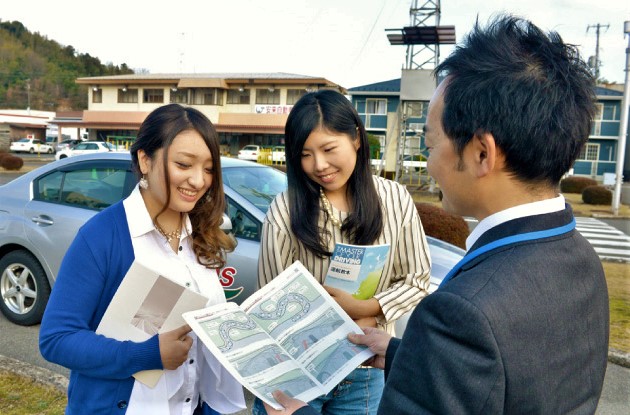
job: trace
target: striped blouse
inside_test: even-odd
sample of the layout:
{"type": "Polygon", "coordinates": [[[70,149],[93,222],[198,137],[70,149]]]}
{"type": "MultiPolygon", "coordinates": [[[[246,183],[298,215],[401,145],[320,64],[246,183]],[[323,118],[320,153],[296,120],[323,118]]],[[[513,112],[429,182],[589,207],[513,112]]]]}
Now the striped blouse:
{"type": "MultiPolygon", "coordinates": [[[[383,222],[383,231],[374,244],[390,244],[390,250],[374,297],[378,300],[382,310],[384,319],[377,317],[380,326],[391,333],[394,321],[416,305],[428,292],[431,263],[426,238],[412,197],[404,187],[397,183],[374,175],[374,181],[384,213],[383,222]]],[[[263,286],[296,260],[300,261],[314,276],[322,284],[330,263],[330,257],[320,258],[302,244],[291,231],[289,218],[288,195],[286,191],[276,197],[269,208],[263,226],[259,258],[258,281],[259,286],[263,286]]],[[[319,218],[319,226],[331,232],[332,236],[328,242],[328,250],[332,252],[336,242],[351,244],[347,236],[341,234],[340,229],[325,219],[326,215],[322,213],[319,218]]],[[[343,222],[350,214],[336,210],[332,205],[332,213],[343,222]]]]}

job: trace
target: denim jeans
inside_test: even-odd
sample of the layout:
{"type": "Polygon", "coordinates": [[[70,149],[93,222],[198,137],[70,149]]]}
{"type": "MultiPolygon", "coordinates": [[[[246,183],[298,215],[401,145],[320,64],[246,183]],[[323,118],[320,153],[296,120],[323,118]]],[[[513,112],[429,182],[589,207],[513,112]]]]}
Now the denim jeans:
{"type": "MultiPolygon", "coordinates": [[[[324,415],[375,415],[381,398],[384,385],[384,374],[382,370],[371,368],[357,368],[327,394],[308,403],[324,415]]],[[[252,410],[252,415],[265,415],[267,414],[261,401],[256,397],[252,410]]]]}

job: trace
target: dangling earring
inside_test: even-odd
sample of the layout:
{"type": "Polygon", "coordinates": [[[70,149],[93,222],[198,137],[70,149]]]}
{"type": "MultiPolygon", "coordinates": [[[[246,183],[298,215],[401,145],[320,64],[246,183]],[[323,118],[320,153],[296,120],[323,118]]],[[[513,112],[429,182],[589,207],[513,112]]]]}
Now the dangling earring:
{"type": "Polygon", "coordinates": [[[143,175],[139,182],[139,187],[145,190],[149,188],[149,184],[145,176],[146,175],[143,175]]]}
{"type": "Polygon", "coordinates": [[[204,199],[205,203],[207,203],[212,201],[212,197],[210,193],[210,191],[209,191],[205,194],[204,199]]]}

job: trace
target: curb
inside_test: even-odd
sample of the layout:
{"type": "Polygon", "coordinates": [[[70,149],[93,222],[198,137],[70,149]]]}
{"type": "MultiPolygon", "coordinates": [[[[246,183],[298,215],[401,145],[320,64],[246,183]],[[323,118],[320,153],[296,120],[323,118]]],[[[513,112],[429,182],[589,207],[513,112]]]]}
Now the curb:
{"type": "MultiPolygon", "coordinates": [[[[6,370],[15,374],[29,378],[33,381],[45,386],[50,386],[62,392],[66,393],[68,387],[69,379],[62,375],[40,367],[11,358],[0,355],[0,370],[6,370]]],[[[630,369],[630,354],[610,347],[607,360],[611,363],[630,369]]]]}
{"type": "Polygon", "coordinates": [[[0,370],[5,370],[30,379],[35,382],[45,386],[50,386],[66,394],[68,386],[69,379],[63,375],[55,373],[47,369],[39,367],[14,359],[0,355],[0,370]]]}
{"type": "Polygon", "coordinates": [[[628,368],[630,368],[630,354],[621,351],[610,347],[608,355],[608,361],[614,364],[628,368]]]}

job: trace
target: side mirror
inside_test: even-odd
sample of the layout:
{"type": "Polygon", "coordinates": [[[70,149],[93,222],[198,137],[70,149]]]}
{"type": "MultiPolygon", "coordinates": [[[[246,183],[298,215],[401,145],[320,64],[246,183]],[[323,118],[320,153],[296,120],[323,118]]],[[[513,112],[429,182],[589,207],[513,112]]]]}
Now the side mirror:
{"type": "Polygon", "coordinates": [[[229,217],[226,213],[223,213],[223,220],[220,226],[220,230],[221,228],[226,234],[230,234],[232,232],[233,226],[231,221],[229,217]]]}

